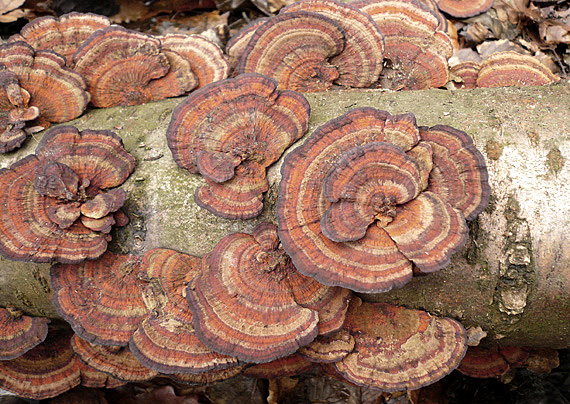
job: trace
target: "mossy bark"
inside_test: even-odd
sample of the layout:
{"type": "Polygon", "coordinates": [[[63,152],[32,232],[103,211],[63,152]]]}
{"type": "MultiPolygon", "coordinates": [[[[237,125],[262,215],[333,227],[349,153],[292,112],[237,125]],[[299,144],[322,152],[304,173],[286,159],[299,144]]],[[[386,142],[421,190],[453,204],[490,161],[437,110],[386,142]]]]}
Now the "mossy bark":
{"type": "MultiPolygon", "coordinates": [[[[467,132],[486,157],[493,191],[489,207],[470,225],[471,233],[467,246],[454,256],[450,266],[436,273],[416,278],[403,288],[384,294],[365,297],[377,301],[389,301],[460,319],[466,326],[479,325],[489,333],[489,341],[498,340],[502,343],[557,347],[570,347],[570,169],[567,162],[570,157],[570,84],[565,82],[547,87],[505,88],[449,91],[441,90],[386,92],[377,90],[343,91],[306,95],[312,106],[309,134],[319,125],[356,107],[371,106],[394,113],[413,112],[419,125],[447,124],[467,132]]],[[[166,145],[165,136],[172,110],[182,100],[171,100],[133,107],[93,110],[71,123],[81,129],[110,129],[122,137],[126,147],[137,159],[137,168],[124,186],[130,195],[126,207],[132,222],[126,227],[113,232],[112,250],[138,254],[155,247],[168,247],[199,256],[208,252],[226,234],[238,231],[250,232],[260,221],[275,221],[274,210],[277,195],[280,161],[271,168],[268,175],[271,187],[265,198],[265,209],[261,217],[246,221],[223,220],[197,207],[193,199],[194,190],[204,183],[203,179],[176,166],[166,145]]],[[[49,266],[0,260],[0,305],[14,305],[32,314],[58,317],[50,303],[49,266]]],[[[41,135],[36,135],[18,152],[0,157],[0,167],[6,167],[26,154],[32,153],[41,135]]]]}

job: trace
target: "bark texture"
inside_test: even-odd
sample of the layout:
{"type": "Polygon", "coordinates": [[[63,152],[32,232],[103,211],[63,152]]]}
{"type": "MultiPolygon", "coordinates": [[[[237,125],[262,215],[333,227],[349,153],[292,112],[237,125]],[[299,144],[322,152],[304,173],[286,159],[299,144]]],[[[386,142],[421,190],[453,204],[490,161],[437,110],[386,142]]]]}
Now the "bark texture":
{"type": "MultiPolygon", "coordinates": [[[[447,124],[470,134],[486,158],[493,190],[489,206],[470,226],[470,239],[466,247],[455,255],[449,267],[437,273],[415,279],[403,288],[385,294],[365,296],[367,300],[395,302],[408,307],[425,309],[435,314],[455,317],[468,326],[480,326],[489,333],[488,341],[500,340],[501,344],[517,344],[560,348],[570,346],[570,183],[570,86],[567,81],[547,87],[505,88],[448,91],[440,90],[385,92],[378,90],[343,91],[306,95],[312,107],[309,134],[319,125],[356,107],[371,106],[394,113],[414,112],[419,125],[447,124]]],[[[194,189],[204,183],[202,178],[177,167],[166,144],[165,133],[173,109],[181,99],[171,100],[134,107],[93,110],[71,123],[81,129],[110,129],[122,137],[126,147],[137,159],[137,168],[124,186],[130,195],[125,207],[132,221],[127,227],[113,232],[112,250],[139,254],[154,247],[167,247],[200,256],[208,252],[226,234],[238,231],[250,232],[261,221],[275,221],[274,210],[278,190],[280,161],[269,170],[271,188],[265,197],[265,209],[261,218],[245,221],[232,221],[221,219],[198,207],[193,200],[194,189]]],[[[50,302],[49,265],[14,262],[0,259],[0,306],[13,305],[32,314],[58,318],[50,302]]],[[[35,135],[20,151],[0,157],[0,167],[6,167],[34,150],[41,135],[35,135]]]]}

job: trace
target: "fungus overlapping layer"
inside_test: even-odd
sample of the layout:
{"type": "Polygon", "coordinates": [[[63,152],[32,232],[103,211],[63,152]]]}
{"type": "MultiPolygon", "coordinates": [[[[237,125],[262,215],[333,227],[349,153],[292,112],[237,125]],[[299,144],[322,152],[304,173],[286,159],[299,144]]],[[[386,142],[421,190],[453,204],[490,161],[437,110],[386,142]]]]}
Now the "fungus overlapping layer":
{"type": "Polygon", "coordinates": [[[453,46],[448,36],[443,31],[445,27],[441,16],[423,4],[415,0],[409,1],[392,0],[388,1],[376,0],[358,0],[350,3],[355,7],[369,14],[384,35],[385,41],[385,47],[384,58],[390,61],[380,81],[383,88],[414,90],[441,87],[449,81],[449,71],[447,61],[453,53],[453,46]]]}
{"type": "Polygon", "coordinates": [[[158,375],[158,372],[143,366],[129,350],[127,347],[109,347],[92,344],[74,334],[71,339],[71,346],[73,350],[85,364],[101,372],[109,375],[118,380],[128,382],[136,382],[147,381],[158,375]]]}
{"type": "Polygon", "coordinates": [[[509,369],[523,366],[529,357],[529,349],[522,347],[514,347],[510,346],[504,347],[485,348],[483,347],[475,346],[469,348],[465,356],[461,362],[457,370],[468,376],[476,378],[487,378],[498,377],[506,373],[509,369]]]}
{"type": "Polygon", "coordinates": [[[80,384],[81,380],[81,372],[78,359],[71,349],[69,341],[72,333],[68,331],[51,331],[45,341],[18,358],[6,361],[0,361],[0,388],[7,390],[23,397],[40,400],[56,396],[80,384]]]}
{"type": "Polygon", "coordinates": [[[0,360],[8,360],[16,358],[25,353],[45,340],[48,330],[48,319],[40,317],[30,317],[25,315],[21,312],[12,308],[0,308],[0,360]]]}
{"type": "Polygon", "coordinates": [[[55,52],[62,56],[66,59],[67,65],[70,65],[72,55],[78,49],[79,45],[95,31],[109,26],[111,23],[107,17],[100,15],[88,13],[84,14],[75,12],[62,15],[58,18],[47,16],[37,18],[24,26],[19,33],[9,38],[9,42],[24,41],[37,50],[46,50],[55,52]]]}
{"type": "Polygon", "coordinates": [[[277,378],[297,375],[306,372],[315,366],[315,364],[295,352],[294,354],[265,363],[257,364],[246,368],[243,372],[244,375],[252,377],[267,379],[273,379],[277,378]]]}
{"type": "Polygon", "coordinates": [[[108,107],[120,105],[135,105],[168,97],[183,94],[188,86],[183,83],[184,78],[176,74],[161,82],[161,78],[165,77],[171,68],[168,58],[161,50],[160,40],[151,36],[116,26],[112,26],[96,31],[84,41],[73,56],[74,70],[80,73],[85,79],[92,103],[95,107],[108,107]],[[167,88],[171,84],[177,84],[171,89],[167,88]]]}
{"type": "Polygon", "coordinates": [[[344,327],[342,329],[328,336],[318,336],[314,341],[298,350],[298,353],[306,357],[309,361],[321,363],[327,363],[338,362],[354,350],[355,344],[355,339],[344,327]]]}
{"type": "Polygon", "coordinates": [[[103,345],[126,346],[131,336],[148,312],[141,295],[142,281],[138,278],[141,274],[140,259],[134,256],[126,255],[118,255],[107,251],[100,259],[93,261],[87,261],[77,265],[56,265],[52,267],[50,273],[52,286],[54,290],[53,302],[59,314],[70,323],[75,332],[82,338],[93,343],[103,345]]]}
{"type": "Polygon", "coordinates": [[[239,366],[233,366],[226,368],[218,369],[214,369],[206,372],[194,374],[190,373],[178,373],[167,375],[173,380],[180,383],[191,385],[207,385],[212,383],[229,379],[237,376],[242,373],[246,365],[241,365],[239,366]]]}
{"type": "Polygon", "coordinates": [[[344,327],[355,337],[355,350],[339,362],[334,363],[335,369],[352,383],[381,389],[387,391],[413,390],[437,381],[457,367],[465,354],[467,347],[466,331],[460,323],[452,319],[434,317],[425,312],[384,304],[363,303],[358,299],[353,299],[344,327]]]}
{"type": "Polygon", "coordinates": [[[65,67],[65,61],[61,56],[49,51],[36,51],[23,41],[0,45],[0,113],[0,130],[4,133],[0,134],[0,152],[4,153],[21,146],[27,135],[25,128],[30,123],[41,128],[45,127],[51,122],[63,122],[68,121],[82,114],[89,101],[89,95],[85,92],[86,84],[81,75],[65,67]]]}
{"type": "Polygon", "coordinates": [[[121,185],[134,169],[135,159],[124,150],[121,139],[112,132],[87,130],[80,132],[73,126],[61,126],[47,131],[36,149],[36,154],[28,156],[13,164],[10,168],[0,170],[0,184],[4,191],[0,196],[0,253],[9,259],[39,262],[47,262],[54,260],[64,263],[74,263],[99,257],[106,250],[109,239],[108,229],[98,227],[101,222],[114,222],[114,212],[125,199],[124,191],[110,189],[121,185]],[[90,225],[83,219],[91,219],[90,225]]]}
{"type": "Polygon", "coordinates": [[[529,55],[525,55],[511,51],[505,52],[498,52],[490,56],[482,62],[479,72],[477,82],[478,87],[484,88],[491,87],[514,86],[537,85],[545,85],[557,82],[561,79],[551,72],[550,69],[535,58],[529,55]]]}
{"type": "Polygon", "coordinates": [[[350,5],[333,0],[301,0],[282,9],[281,14],[300,11],[313,12],[331,19],[339,25],[344,33],[344,47],[340,53],[330,58],[329,62],[337,68],[339,76],[334,82],[339,85],[354,87],[368,87],[377,81],[382,68],[384,49],[384,36],[372,18],[367,14],[350,5]]]}
{"type": "Polygon", "coordinates": [[[192,324],[192,313],[184,296],[183,292],[190,280],[199,274],[201,259],[168,249],[159,248],[148,251],[143,258],[142,266],[144,271],[142,276],[147,283],[143,290],[144,300],[150,314],[142,322],[130,339],[130,349],[143,365],[163,373],[199,373],[238,365],[237,359],[216,353],[202,343],[197,337],[192,324]]]}
{"type": "Polygon", "coordinates": [[[357,108],[318,127],[305,143],[287,156],[281,170],[282,174],[277,210],[280,240],[299,271],[329,285],[338,285],[362,292],[382,292],[405,283],[412,278],[412,263],[422,272],[434,271],[446,266],[452,254],[465,243],[467,232],[465,217],[471,217],[482,210],[488,200],[489,188],[483,159],[467,135],[450,127],[418,128],[412,114],[394,115],[370,108],[357,108]],[[436,169],[446,181],[432,181],[432,173],[436,169]],[[444,132],[443,141],[437,134],[444,132]]]}
{"type": "MultiPolygon", "coordinates": [[[[210,254],[203,258],[201,275],[193,279],[186,292],[189,303],[194,313],[194,326],[199,337],[208,346],[218,352],[233,356],[246,362],[263,363],[288,355],[312,341],[318,334],[321,313],[334,312],[341,320],[331,322],[337,325],[326,332],[333,332],[340,327],[346,314],[348,294],[339,288],[329,288],[297,273],[290,260],[279,246],[276,227],[269,223],[262,223],[255,228],[252,235],[241,233],[230,234],[222,239],[210,254]]],[[[328,313],[324,318],[331,317],[328,313]]]]}
{"type": "Polygon", "coordinates": [[[463,18],[471,17],[483,13],[493,6],[495,0],[435,0],[439,9],[444,12],[454,17],[463,18]]]}
{"type": "Polygon", "coordinates": [[[454,84],[457,88],[472,89],[477,87],[477,80],[479,72],[481,66],[479,62],[471,61],[464,61],[454,65],[450,68],[450,72],[454,75],[458,77],[463,81],[454,84]]]}
{"type": "Polygon", "coordinates": [[[257,29],[268,20],[267,16],[262,18],[258,18],[252,21],[238,31],[228,42],[226,46],[226,53],[229,59],[230,72],[235,73],[245,49],[251,38],[257,29]]]}
{"type": "Polygon", "coordinates": [[[310,106],[302,95],[291,91],[278,91],[274,80],[256,74],[248,74],[208,85],[194,92],[176,108],[167,132],[168,145],[177,164],[193,173],[201,173],[208,183],[196,190],[195,199],[198,205],[222,217],[234,219],[247,219],[259,215],[263,208],[263,193],[269,189],[265,170],[282,155],[284,150],[301,137],[307,129],[310,106]]]}
{"type": "Polygon", "coordinates": [[[197,82],[196,88],[200,88],[210,83],[224,79],[228,77],[229,69],[229,64],[226,57],[218,45],[203,36],[197,35],[170,34],[160,38],[163,50],[168,50],[176,53],[180,55],[189,62],[193,74],[195,75],[197,82]]]}

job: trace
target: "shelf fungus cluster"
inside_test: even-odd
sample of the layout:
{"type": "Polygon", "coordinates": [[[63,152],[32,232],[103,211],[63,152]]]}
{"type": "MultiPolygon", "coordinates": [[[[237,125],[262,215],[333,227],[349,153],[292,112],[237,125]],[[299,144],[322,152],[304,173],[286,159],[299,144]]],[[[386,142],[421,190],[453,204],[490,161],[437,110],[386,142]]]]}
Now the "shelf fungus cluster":
{"type": "Polygon", "coordinates": [[[108,107],[120,105],[134,105],[185,94],[196,88],[227,77],[229,72],[229,62],[219,47],[211,41],[198,35],[169,35],[157,37],[111,25],[107,17],[92,14],[70,13],[57,18],[49,16],[36,19],[24,26],[20,33],[9,38],[6,44],[0,45],[0,153],[5,153],[21,146],[28,134],[44,129],[52,122],[66,122],[81,115],[89,103],[97,107],[108,107]]]}
{"type": "Polygon", "coordinates": [[[0,153],[6,153],[21,146],[29,134],[43,129],[53,122],[65,122],[77,117],[83,113],[90,99],[86,91],[86,84],[83,78],[77,73],[65,66],[65,59],[52,52],[46,51],[35,51],[30,45],[20,41],[1,45],[0,47],[0,153]]]}
{"type": "Polygon", "coordinates": [[[361,292],[383,292],[403,285],[411,279],[414,271],[429,272],[438,270],[447,265],[451,255],[465,244],[467,233],[466,219],[472,219],[486,207],[490,192],[484,159],[467,134],[447,126],[417,127],[413,114],[393,115],[371,108],[357,108],[318,127],[305,143],[287,156],[281,169],[282,177],[277,208],[279,235],[284,248],[299,271],[328,285],[337,285],[361,292]]]}
{"type": "Polygon", "coordinates": [[[278,159],[286,149],[301,137],[307,129],[310,110],[309,104],[301,94],[291,91],[278,91],[276,81],[258,74],[245,74],[236,78],[223,80],[206,86],[192,93],[175,109],[167,133],[168,145],[177,164],[193,173],[200,173],[206,180],[206,185],[197,189],[194,198],[198,205],[219,216],[232,219],[248,219],[259,215],[263,208],[263,194],[269,187],[266,177],[266,169],[278,159]]]}
{"type": "Polygon", "coordinates": [[[48,319],[39,317],[30,317],[25,315],[19,310],[10,307],[6,308],[0,308],[0,361],[13,359],[22,355],[45,340],[48,332],[48,319]]]}
{"type": "Polygon", "coordinates": [[[124,149],[121,138],[109,131],[87,130],[80,132],[73,126],[60,126],[47,131],[38,145],[35,153],[20,160],[7,169],[0,170],[0,187],[3,191],[0,197],[0,253],[8,259],[37,262],[49,262],[53,260],[66,263],[74,263],[99,257],[107,248],[107,243],[110,239],[109,233],[113,224],[124,225],[129,221],[125,213],[120,210],[126,198],[126,192],[118,188],[134,170],[135,159],[124,149]]]}

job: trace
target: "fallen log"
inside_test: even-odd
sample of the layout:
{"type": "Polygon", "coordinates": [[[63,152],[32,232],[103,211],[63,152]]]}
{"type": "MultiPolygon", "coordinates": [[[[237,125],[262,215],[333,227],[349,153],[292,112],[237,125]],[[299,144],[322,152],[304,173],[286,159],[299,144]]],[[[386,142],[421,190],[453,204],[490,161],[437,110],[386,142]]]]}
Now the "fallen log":
{"type": "MultiPolygon", "coordinates": [[[[544,346],[556,348],[570,347],[570,169],[567,163],[570,156],[570,83],[563,82],[549,87],[504,88],[448,91],[442,90],[387,92],[376,90],[354,90],[305,95],[312,106],[309,134],[321,124],[356,107],[371,106],[393,113],[414,112],[419,125],[448,124],[471,135],[487,161],[492,191],[490,206],[470,225],[470,239],[465,247],[454,255],[450,266],[436,273],[414,279],[401,289],[382,294],[365,296],[366,300],[394,302],[408,307],[425,309],[434,314],[454,317],[467,326],[481,326],[489,335],[487,341],[505,344],[544,346]]],[[[208,252],[226,234],[239,231],[249,232],[261,221],[275,221],[274,211],[278,190],[280,161],[271,168],[268,174],[270,189],[265,196],[265,209],[261,217],[245,221],[232,221],[219,218],[198,207],[193,200],[194,189],[204,183],[203,179],[176,166],[166,144],[165,133],[173,109],[181,100],[179,98],[139,106],[92,110],[70,123],[81,129],[111,129],[123,138],[126,147],[137,159],[137,168],[123,187],[130,194],[125,208],[132,220],[127,227],[113,231],[112,251],[139,254],[154,247],[165,247],[200,256],[208,252]]],[[[0,260],[0,306],[13,305],[30,314],[58,318],[50,300],[49,265],[0,260]]],[[[21,151],[0,157],[0,167],[6,167],[35,150],[40,134],[30,139],[21,151]]]]}

